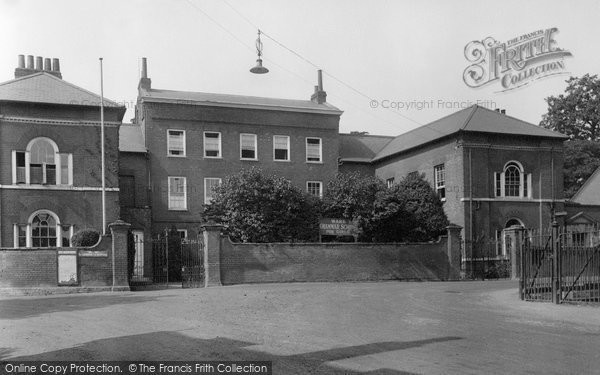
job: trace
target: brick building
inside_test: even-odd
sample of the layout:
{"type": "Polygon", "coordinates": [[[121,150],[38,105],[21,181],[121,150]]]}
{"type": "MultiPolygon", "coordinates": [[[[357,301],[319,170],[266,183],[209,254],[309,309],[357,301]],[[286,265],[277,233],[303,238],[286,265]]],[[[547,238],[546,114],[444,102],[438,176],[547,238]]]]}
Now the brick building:
{"type": "MultiPolygon", "coordinates": [[[[59,64],[59,60],[37,57],[35,66],[33,56],[20,56],[14,79],[0,84],[0,248],[41,248],[69,246],[72,233],[87,227],[102,231],[101,188],[100,96],[62,80],[59,64]]],[[[118,130],[126,109],[109,100],[105,100],[106,166],[106,188],[107,223],[117,220],[119,213],[118,178],[118,130]]]]}
{"type": "Polygon", "coordinates": [[[563,142],[567,137],[532,124],[513,118],[500,111],[494,111],[474,105],[394,138],[376,137],[365,135],[341,135],[341,162],[340,171],[358,170],[378,176],[390,185],[411,172],[424,173],[445,202],[444,207],[450,221],[464,228],[463,237],[468,240],[496,239],[504,228],[517,224],[530,228],[548,227],[552,210],[560,211],[564,210],[563,189],[563,142]]]}
{"type": "Polygon", "coordinates": [[[143,59],[142,76],[138,88],[135,125],[121,127],[120,179],[123,219],[134,224],[134,229],[146,237],[174,227],[185,237],[195,238],[202,222],[202,205],[210,201],[213,187],[219,184],[224,177],[246,168],[256,167],[289,179],[297,186],[311,194],[322,195],[324,187],[338,170],[339,142],[339,122],[342,111],[327,103],[320,76],[311,100],[293,100],[168,90],[153,88],[147,73],[146,59],[143,59]]]}

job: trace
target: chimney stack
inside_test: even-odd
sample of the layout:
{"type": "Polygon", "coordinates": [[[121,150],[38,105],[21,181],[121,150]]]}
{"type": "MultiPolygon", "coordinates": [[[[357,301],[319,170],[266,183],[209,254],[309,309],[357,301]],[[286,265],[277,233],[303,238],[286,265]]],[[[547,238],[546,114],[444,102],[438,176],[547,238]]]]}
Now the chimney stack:
{"type": "Polygon", "coordinates": [[[326,93],[323,89],[322,72],[319,68],[318,73],[318,84],[315,88],[315,92],[313,93],[311,97],[311,101],[321,104],[325,103],[327,94],[326,93]]]}
{"type": "Polygon", "coordinates": [[[53,58],[52,61],[52,71],[56,72],[60,72],[60,68],[59,59],[57,58],[53,58]]]}
{"type": "Polygon", "coordinates": [[[506,114],[506,110],[505,109],[501,109],[500,113],[501,111],[501,114],[505,114],[504,115],[506,114]]]}
{"type": "Polygon", "coordinates": [[[150,90],[151,88],[151,80],[148,76],[147,71],[147,58],[143,56],[142,60],[141,75],[140,81],[138,85],[138,90],[142,89],[146,90],[150,90]]]}
{"type": "Polygon", "coordinates": [[[18,65],[15,71],[15,78],[17,78],[43,72],[54,75],[54,76],[62,79],[62,75],[60,71],[59,59],[55,58],[44,58],[38,55],[35,59],[35,67],[34,64],[34,55],[27,55],[27,65],[25,65],[25,55],[18,55],[18,65]]]}

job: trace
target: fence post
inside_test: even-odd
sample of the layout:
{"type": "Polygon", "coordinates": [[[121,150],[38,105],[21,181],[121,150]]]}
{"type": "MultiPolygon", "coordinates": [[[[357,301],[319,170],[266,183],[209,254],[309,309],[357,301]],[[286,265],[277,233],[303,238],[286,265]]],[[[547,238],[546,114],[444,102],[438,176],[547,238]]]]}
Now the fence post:
{"type": "Polygon", "coordinates": [[[221,239],[221,231],[223,227],[222,225],[211,221],[201,226],[203,231],[204,247],[204,260],[205,278],[204,287],[221,286],[220,265],[221,239]]]}
{"type": "Polygon", "coordinates": [[[552,302],[556,304],[560,304],[560,299],[559,295],[560,291],[560,288],[558,284],[559,277],[558,276],[559,270],[558,265],[559,261],[559,257],[558,240],[559,242],[558,233],[558,223],[554,217],[552,224],[551,236],[552,248],[552,298],[552,302]]]}
{"type": "Polygon", "coordinates": [[[526,242],[527,241],[525,228],[521,226],[521,229],[519,233],[519,237],[521,240],[520,244],[518,258],[519,256],[519,295],[521,300],[525,299],[524,291],[525,289],[525,281],[526,279],[524,267],[524,261],[526,242]]]}
{"type": "Polygon", "coordinates": [[[460,234],[462,227],[452,224],[446,227],[448,236],[447,249],[447,254],[450,267],[448,274],[448,280],[460,280],[461,260],[461,238],[460,234]]]}
{"type": "Polygon", "coordinates": [[[509,235],[510,241],[510,250],[511,280],[517,280],[519,273],[519,255],[518,255],[521,250],[522,236],[523,227],[520,225],[514,225],[509,228],[505,229],[505,233],[509,235]]]}
{"type": "Polygon", "coordinates": [[[112,254],[111,258],[113,279],[111,291],[129,291],[128,270],[128,246],[127,235],[131,224],[125,222],[121,220],[118,220],[108,225],[112,239],[112,254]]]}

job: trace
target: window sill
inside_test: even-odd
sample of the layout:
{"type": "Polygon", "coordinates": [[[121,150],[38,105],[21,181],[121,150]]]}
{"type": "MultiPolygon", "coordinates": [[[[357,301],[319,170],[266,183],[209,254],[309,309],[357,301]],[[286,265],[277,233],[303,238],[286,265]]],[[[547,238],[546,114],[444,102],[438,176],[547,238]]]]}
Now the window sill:
{"type": "Polygon", "coordinates": [[[168,211],[179,212],[186,212],[189,210],[186,208],[168,208],[168,211]]]}
{"type": "Polygon", "coordinates": [[[174,158],[185,158],[188,157],[184,154],[185,155],[173,155],[167,154],[167,157],[174,158]]]}
{"type": "Polygon", "coordinates": [[[273,159],[274,162],[291,162],[291,160],[287,159],[289,160],[277,159],[273,159]]]}
{"type": "Polygon", "coordinates": [[[240,161],[246,161],[257,162],[260,161],[256,158],[254,159],[246,158],[240,158],[240,161]]]}
{"type": "Polygon", "coordinates": [[[216,157],[207,156],[202,157],[205,159],[218,159],[216,160],[220,159],[224,159],[220,156],[216,157]]]}
{"type": "Polygon", "coordinates": [[[307,164],[325,164],[321,161],[306,161],[307,164]]]}

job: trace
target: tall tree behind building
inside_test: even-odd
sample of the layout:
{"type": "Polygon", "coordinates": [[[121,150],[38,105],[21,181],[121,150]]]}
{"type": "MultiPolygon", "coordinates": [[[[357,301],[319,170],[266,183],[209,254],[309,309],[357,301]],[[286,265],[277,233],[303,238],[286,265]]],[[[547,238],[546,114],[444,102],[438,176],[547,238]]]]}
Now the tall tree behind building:
{"type": "Polygon", "coordinates": [[[565,142],[564,185],[566,198],[571,198],[583,184],[600,165],[600,80],[597,75],[587,74],[581,77],[572,77],[567,80],[567,87],[564,94],[547,97],[548,111],[543,117],[540,126],[562,133],[570,137],[569,141],[565,142]]]}

